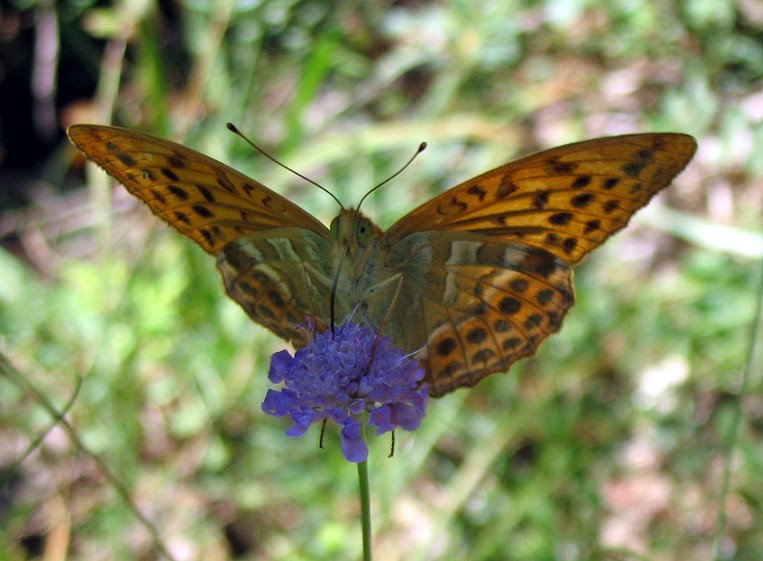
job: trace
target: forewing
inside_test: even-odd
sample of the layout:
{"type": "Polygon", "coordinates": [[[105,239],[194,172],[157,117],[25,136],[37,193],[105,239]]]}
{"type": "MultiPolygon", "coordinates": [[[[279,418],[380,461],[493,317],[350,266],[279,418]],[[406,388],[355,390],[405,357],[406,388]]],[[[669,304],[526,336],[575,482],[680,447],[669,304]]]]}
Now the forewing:
{"type": "Polygon", "coordinates": [[[224,164],[181,145],[136,131],[116,127],[92,125],[72,125],[67,131],[69,138],[87,156],[149,206],[152,212],[213,255],[218,255],[225,245],[248,234],[283,227],[298,227],[312,231],[328,239],[328,229],[319,221],[293,203],[254,180],[224,164]]]}
{"type": "Polygon", "coordinates": [[[667,186],[686,165],[695,152],[696,142],[689,135],[666,133],[617,136],[590,140],[556,148],[525,157],[478,176],[455,187],[415,209],[392,226],[384,236],[387,243],[392,244],[415,232],[435,230],[464,231],[479,233],[498,240],[517,241],[541,248],[573,264],[627,224],[632,214],[648,203],[655,193],[667,186]]]}

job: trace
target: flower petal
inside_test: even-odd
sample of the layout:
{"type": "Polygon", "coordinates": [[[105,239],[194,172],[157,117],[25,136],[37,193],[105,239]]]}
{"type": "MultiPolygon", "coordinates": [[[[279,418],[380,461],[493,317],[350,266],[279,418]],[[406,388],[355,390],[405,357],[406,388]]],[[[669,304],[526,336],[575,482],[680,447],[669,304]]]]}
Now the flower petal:
{"type": "Polygon", "coordinates": [[[288,372],[288,368],[293,359],[290,353],[286,349],[273,354],[271,357],[271,362],[268,377],[272,383],[279,383],[285,380],[288,372]]]}
{"type": "Polygon", "coordinates": [[[392,419],[395,424],[405,430],[412,431],[418,429],[421,423],[422,417],[414,406],[404,403],[397,403],[390,406],[392,419]]]}
{"type": "Polygon", "coordinates": [[[295,424],[287,430],[287,435],[291,437],[299,437],[305,434],[311,424],[316,421],[323,418],[311,409],[303,409],[291,412],[291,417],[295,424]]]}
{"type": "Polygon", "coordinates": [[[295,404],[294,398],[288,392],[288,390],[274,391],[276,390],[269,389],[263,402],[262,409],[266,414],[276,417],[282,417],[288,415],[295,404]]]}
{"type": "Polygon", "coordinates": [[[391,410],[389,405],[383,405],[373,410],[369,419],[369,424],[373,425],[377,427],[376,434],[377,436],[393,430],[397,427],[391,422],[391,410]]]}
{"type": "Polygon", "coordinates": [[[345,424],[341,432],[341,446],[343,454],[348,461],[357,463],[365,461],[368,455],[368,447],[362,436],[362,429],[360,424],[356,419],[350,418],[345,424]]]}

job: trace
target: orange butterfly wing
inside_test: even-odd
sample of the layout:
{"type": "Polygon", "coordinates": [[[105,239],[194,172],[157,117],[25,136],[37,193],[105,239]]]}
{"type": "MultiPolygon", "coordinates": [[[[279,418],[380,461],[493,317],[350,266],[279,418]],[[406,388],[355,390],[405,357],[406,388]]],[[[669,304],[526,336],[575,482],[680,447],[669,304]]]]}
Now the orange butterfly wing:
{"type": "Polygon", "coordinates": [[[147,204],[153,213],[216,257],[227,292],[253,319],[287,340],[303,345],[305,332],[297,328],[309,313],[324,324],[327,319],[332,267],[328,261],[315,260],[317,256],[330,254],[331,238],[329,230],[319,221],[287,199],[245,175],[222,163],[181,145],[132,130],[117,127],[93,125],[73,125],[66,132],[77,147],[137,197],[147,204]]]}
{"type": "Polygon", "coordinates": [[[575,264],[612,234],[626,226],[631,216],[684,169],[696,150],[696,143],[690,135],[670,133],[614,136],[575,143],[526,156],[471,179],[449,190],[414,210],[396,222],[385,234],[385,241],[390,244],[413,232],[435,230],[466,231],[484,234],[496,240],[517,241],[547,250],[570,264],[575,264]]]}
{"type": "Polygon", "coordinates": [[[491,373],[507,370],[514,361],[534,353],[544,339],[560,328],[562,319],[574,301],[571,266],[627,224],[632,215],[664,187],[685,167],[697,148],[694,139],[684,134],[640,134],[589,140],[530,155],[466,181],[410,212],[384,233],[383,243],[396,264],[393,268],[419,297],[407,300],[401,295],[402,309],[391,312],[398,332],[410,331],[409,339],[421,342],[413,325],[426,325],[426,344],[418,356],[426,365],[430,394],[437,396],[457,388],[472,385],[491,373]]]}
{"type": "Polygon", "coordinates": [[[68,136],[77,147],[137,197],[147,204],[154,214],[200,245],[208,253],[217,256],[225,245],[248,234],[281,227],[296,227],[308,229],[327,239],[330,232],[322,223],[287,199],[227,165],[181,145],[133,130],[117,127],[94,125],[72,125],[67,131],[68,136]]]}

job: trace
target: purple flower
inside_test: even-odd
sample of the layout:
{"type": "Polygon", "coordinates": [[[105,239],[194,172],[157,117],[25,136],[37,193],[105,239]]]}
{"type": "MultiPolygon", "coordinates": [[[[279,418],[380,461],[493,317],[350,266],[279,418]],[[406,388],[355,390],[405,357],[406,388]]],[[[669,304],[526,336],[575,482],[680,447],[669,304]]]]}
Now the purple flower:
{"type": "Polygon", "coordinates": [[[287,430],[287,436],[301,437],[313,423],[329,418],[340,424],[342,452],[349,462],[362,462],[367,458],[368,449],[364,440],[360,416],[369,412],[368,423],[375,426],[377,435],[399,428],[411,431],[418,428],[425,413],[428,394],[427,384],[419,385],[425,373],[417,361],[393,346],[389,338],[374,333],[370,328],[348,322],[336,327],[334,333],[329,330],[314,334],[307,346],[296,351],[293,356],[286,350],[275,353],[271,358],[269,378],[273,383],[284,383],[285,387],[279,390],[268,390],[262,407],[264,412],[275,417],[290,416],[294,424],[287,430]]]}

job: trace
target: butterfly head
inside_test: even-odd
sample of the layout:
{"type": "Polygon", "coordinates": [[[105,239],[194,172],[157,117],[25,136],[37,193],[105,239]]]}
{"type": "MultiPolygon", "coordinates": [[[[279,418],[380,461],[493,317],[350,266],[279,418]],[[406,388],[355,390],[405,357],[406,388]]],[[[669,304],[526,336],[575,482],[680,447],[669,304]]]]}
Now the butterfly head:
{"type": "Polygon", "coordinates": [[[356,250],[363,251],[381,237],[382,231],[368,218],[358,211],[353,209],[343,209],[337,217],[331,222],[330,229],[333,237],[338,243],[339,247],[346,248],[349,258],[356,250]]]}

